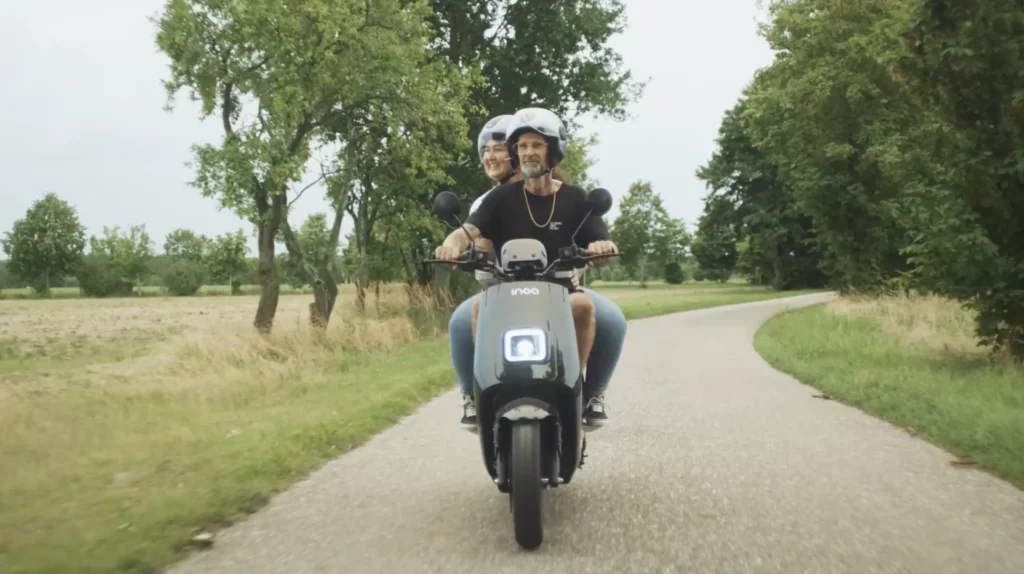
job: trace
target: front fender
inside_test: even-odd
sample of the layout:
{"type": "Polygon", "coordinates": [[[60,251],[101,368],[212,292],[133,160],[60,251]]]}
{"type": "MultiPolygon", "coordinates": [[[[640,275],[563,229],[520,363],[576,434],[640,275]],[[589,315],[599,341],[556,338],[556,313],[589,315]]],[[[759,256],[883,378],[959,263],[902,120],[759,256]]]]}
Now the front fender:
{"type": "Polygon", "coordinates": [[[520,281],[495,285],[484,290],[480,296],[475,346],[474,377],[482,390],[501,383],[528,382],[551,382],[574,385],[580,373],[575,326],[569,301],[570,293],[564,286],[550,282],[534,281],[520,281]],[[546,358],[542,361],[530,363],[508,362],[505,357],[503,336],[509,329],[540,328],[546,335],[546,358]]]}

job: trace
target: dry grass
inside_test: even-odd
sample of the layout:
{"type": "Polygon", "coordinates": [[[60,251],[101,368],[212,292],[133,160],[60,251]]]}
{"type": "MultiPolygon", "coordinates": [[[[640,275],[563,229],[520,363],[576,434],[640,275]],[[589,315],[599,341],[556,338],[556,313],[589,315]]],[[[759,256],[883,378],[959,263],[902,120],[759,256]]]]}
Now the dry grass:
{"type": "Polygon", "coordinates": [[[980,346],[974,332],[975,324],[975,313],[957,302],[939,296],[907,294],[900,293],[884,297],[847,297],[834,299],[826,306],[833,315],[844,317],[870,317],[887,333],[898,337],[906,343],[953,355],[984,356],[990,351],[980,346]]]}
{"type": "MultiPolygon", "coordinates": [[[[348,353],[393,351],[420,339],[437,336],[442,332],[436,325],[417,323],[407,311],[413,303],[420,313],[444,312],[438,307],[443,303],[428,291],[390,284],[382,287],[379,298],[370,293],[364,313],[356,309],[354,288],[342,286],[333,316],[326,332],[310,327],[308,320],[309,296],[281,296],[273,332],[261,336],[251,327],[257,296],[174,298],[135,298],[100,300],[77,299],[8,301],[0,304],[0,401],[13,395],[96,385],[127,392],[147,392],[154,388],[215,388],[298,373],[319,374],[326,364],[335,364],[348,353]]],[[[0,402],[0,435],[4,430],[5,404],[0,402]]]]}
{"type": "MultiPolygon", "coordinates": [[[[4,334],[26,340],[46,339],[56,334],[68,336],[80,335],[95,339],[109,340],[130,332],[170,333],[248,330],[252,324],[258,295],[210,297],[153,297],[97,299],[77,298],[47,300],[29,299],[10,300],[0,303],[0,320],[4,334]]],[[[401,285],[383,285],[379,302],[371,293],[365,314],[358,314],[355,307],[355,289],[350,285],[341,285],[333,320],[356,317],[370,319],[397,315],[409,306],[405,287],[401,285]]],[[[277,312],[275,324],[284,329],[307,323],[309,295],[282,295],[277,312]]],[[[344,330],[339,322],[333,322],[328,331],[344,330]]]]}

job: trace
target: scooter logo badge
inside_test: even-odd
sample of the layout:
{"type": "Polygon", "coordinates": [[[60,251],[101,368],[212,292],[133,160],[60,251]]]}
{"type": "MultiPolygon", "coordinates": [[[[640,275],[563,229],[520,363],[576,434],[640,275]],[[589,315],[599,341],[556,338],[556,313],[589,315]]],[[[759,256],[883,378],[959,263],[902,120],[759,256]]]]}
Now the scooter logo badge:
{"type": "Polygon", "coordinates": [[[511,290],[511,296],[524,295],[540,295],[539,289],[537,288],[523,287],[525,288],[515,288],[511,290]]]}

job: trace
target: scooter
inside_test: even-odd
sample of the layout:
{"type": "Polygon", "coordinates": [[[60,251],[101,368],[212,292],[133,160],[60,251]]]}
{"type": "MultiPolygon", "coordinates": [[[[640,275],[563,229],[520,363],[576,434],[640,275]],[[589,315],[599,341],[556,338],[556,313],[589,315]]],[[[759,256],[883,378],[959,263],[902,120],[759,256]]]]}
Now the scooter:
{"type": "MultiPolygon", "coordinates": [[[[492,261],[488,253],[470,248],[454,262],[460,271],[490,270],[499,281],[481,292],[475,343],[473,392],[476,406],[478,431],[485,467],[500,492],[509,494],[516,542],[525,549],[537,548],[543,541],[543,490],[569,483],[586,456],[586,432],[595,428],[586,427],[582,418],[584,379],[579,360],[575,327],[568,288],[548,280],[569,277],[573,269],[585,266],[589,261],[619,254],[593,255],[575,245],[576,229],[571,246],[559,248],[558,257],[549,264],[543,243],[533,239],[517,239],[506,242],[501,249],[500,265],[492,261]]],[[[453,221],[465,230],[457,215],[462,211],[458,197],[448,190],[435,195],[433,206],[436,215],[454,228],[453,221]]],[[[610,210],[613,199],[608,191],[599,187],[588,194],[586,219],[593,215],[602,216],[610,210]]],[[[452,265],[453,261],[429,259],[425,263],[452,265]]]]}

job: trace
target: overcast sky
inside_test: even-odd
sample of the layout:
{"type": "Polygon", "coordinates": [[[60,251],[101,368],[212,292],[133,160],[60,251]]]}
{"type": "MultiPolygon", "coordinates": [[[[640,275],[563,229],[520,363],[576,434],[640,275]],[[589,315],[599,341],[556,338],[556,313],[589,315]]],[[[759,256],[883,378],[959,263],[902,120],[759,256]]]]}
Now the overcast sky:
{"type": "MultiPolygon", "coordinates": [[[[155,26],[146,18],[159,12],[164,0],[4,0],[0,5],[0,233],[8,231],[34,201],[53,191],[76,207],[88,234],[100,234],[103,226],[145,224],[159,253],[167,233],[181,226],[210,236],[250,226],[187,184],[194,174],[184,163],[191,159],[190,144],[220,139],[217,123],[198,120],[198,107],[180,96],[173,112],[163,110],[166,98],[160,81],[168,77],[167,58],[154,46],[155,26]]],[[[701,2],[677,0],[627,0],[628,28],[612,42],[637,78],[651,78],[644,97],[630,108],[632,118],[623,122],[587,119],[583,130],[597,133],[601,143],[592,153],[597,162],[592,175],[618,199],[635,179],[650,180],[673,216],[684,218],[690,231],[699,215],[705,189],[693,172],[710,157],[722,113],[733,105],[755,70],[771,62],[772,53],[755,31],[760,14],[756,0],[720,0],[701,2]]],[[[327,209],[325,201],[311,190],[295,206],[291,219],[297,226],[308,214],[327,209]]]]}

